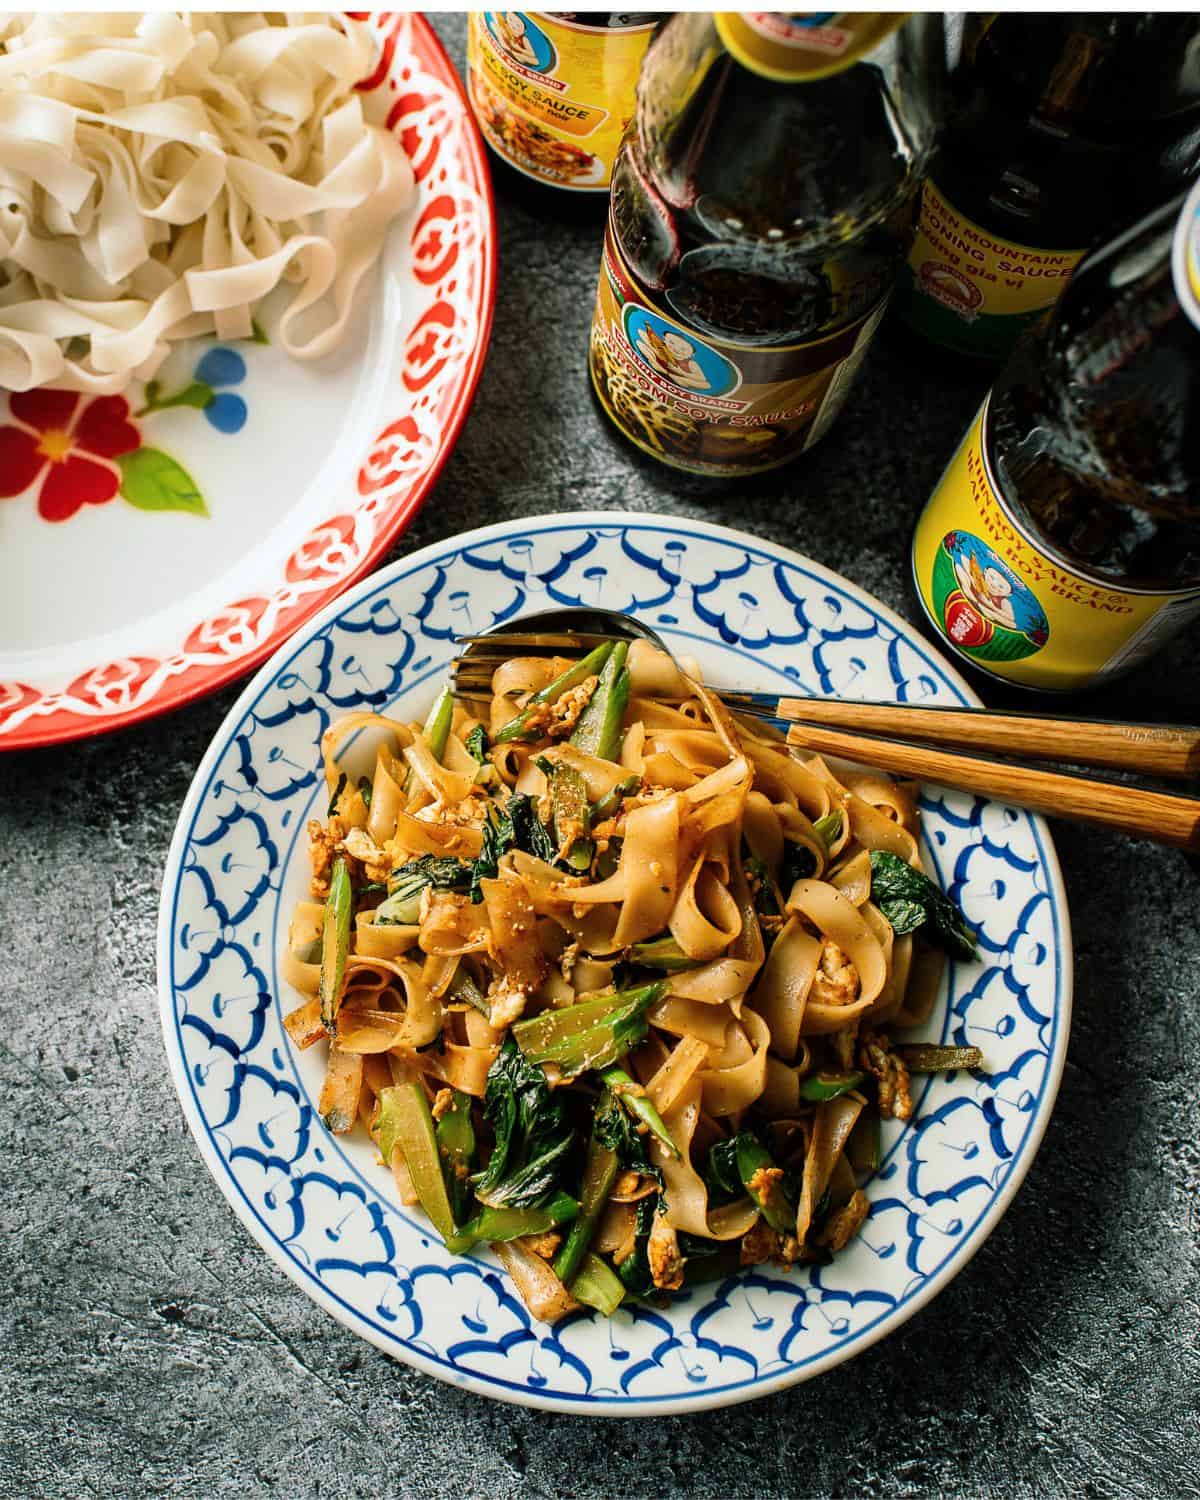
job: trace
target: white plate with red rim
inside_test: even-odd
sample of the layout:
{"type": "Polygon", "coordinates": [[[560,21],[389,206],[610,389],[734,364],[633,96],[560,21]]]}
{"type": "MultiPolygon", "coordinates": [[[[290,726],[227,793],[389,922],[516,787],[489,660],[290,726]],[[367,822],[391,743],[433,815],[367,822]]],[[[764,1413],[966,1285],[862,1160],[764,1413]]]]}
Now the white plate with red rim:
{"type": "Polygon", "coordinates": [[[484,150],[453,66],[423,16],[411,13],[361,15],[379,36],[379,65],[361,85],[367,118],[388,123],[409,152],[417,182],[413,203],[394,225],[371,286],[363,289],[348,336],[335,355],[310,363],[293,362],[271,339],[272,307],[267,302],[255,341],[195,340],[174,351],[150,390],[137,383],[121,396],[95,399],[47,390],[0,397],[0,749],[35,746],[103,732],[179,706],[247,672],[380,557],[425,500],[466,416],[481,370],[490,332],[495,286],[495,222],[484,150]]]}
{"type": "Polygon", "coordinates": [[[409,720],[424,718],[462,634],[553,606],[599,603],[638,614],[715,684],[952,705],[977,703],[962,680],[916,630],[858,587],[799,555],[723,527],[653,515],[598,512],[521,519],[467,533],[390,564],[308,622],[248,685],[207,751],[182,809],[163,880],[158,939],[159,1002],[169,1065],[203,1161],[252,1236],[308,1295],[361,1337],[427,1373],[495,1399],[592,1415],[663,1415],[744,1401],[828,1370],[896,1329],[959,1273],[995,1227],[1032,1163],[1053,1108],[1067,1048],[1072,984],[1070,926],[1059,866],[1043,819],[996,803],[927,786],[921,797],[925,861],[979,934],[980,962],[950,962],[930,1022],[910,1039],[980,1046],[983,1068],[917,1080],[913,1119],[885,1122],[884,1159],[867,1187],[872,1213],[857,1238],[829,1264],[784,1272],[768,1264],[689,1289],[662,1307],[636,1305],[607,1320],[583,1311],[549,1327],[531,1318],[490,1252],[451,1257],[419,1210],[405,1209],[364,1131],[332,1137],[316,1112],[324,1071],[323,1046],[296,1052],[281,1019],[298,1001],[278,975],[292,909],[309,889],[305,825],[326,807],[319,738],[331,719],[363,707],[409,720]]]}

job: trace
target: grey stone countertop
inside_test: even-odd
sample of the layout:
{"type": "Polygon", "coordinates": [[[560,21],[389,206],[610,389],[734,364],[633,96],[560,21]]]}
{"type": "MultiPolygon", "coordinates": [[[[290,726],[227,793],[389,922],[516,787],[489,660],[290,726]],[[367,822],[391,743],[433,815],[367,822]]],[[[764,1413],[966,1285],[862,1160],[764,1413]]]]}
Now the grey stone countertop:
{"type": "MultiPolygon", "coordinates": [[[[239,688],[113,736],[3,759],[0,816],[0,1223],[2,1227],[0,1497],[249,1496],[342,1497],[431,1493],[470,1496],[1167,1495],[1200,1494],[1197,1201],[1200,1172],[1200,935],[1196,868],[1178,853],[1060,823],[1054,830],[1071,900],[1077,959],[1076,1018],[1059,1102],[1039,1157],[1000,1227],[952,1285],[894,1336],[832,1372],[765,1401],[701,1415],[617,1425],[489,1403],[395,1363],[342,1328],[275,1269],[237,1221],[198,1157],[165,1067],[155,992],[155,925],[160,877],[174,823],[196,765],[239,688]]],[[[600,250],[597,229],[530,212],[499,186],[500,269],[494,340],[474,408],[434,494],[395,556],[484,522],[592,505],[721,520],[812,555],[915,619],[906,576],[910,532],[919,509],[980,398],[986,375],[950,367],[886,329],[842,418],[819,448],[792,468],[724,493],[639,458],[602,424],[588,393],[583,356],[600,250]]],[[[1121,686],[1078,704],[1086,713],[1193,719],[1200,681],[1194,632],[1121,686]]],[[[462,66],[463,18],[437,20],[462,66]]]]}

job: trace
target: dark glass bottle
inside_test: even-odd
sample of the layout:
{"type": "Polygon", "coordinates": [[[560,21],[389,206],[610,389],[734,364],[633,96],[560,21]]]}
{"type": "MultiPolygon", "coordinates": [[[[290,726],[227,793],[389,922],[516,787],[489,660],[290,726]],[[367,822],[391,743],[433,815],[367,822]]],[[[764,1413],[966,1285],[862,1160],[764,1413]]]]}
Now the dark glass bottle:
{"type": "Polygon", "coordinates": [[[635,118],[617,156],[590,357],[591,375],[601,402],[622,433],[657,458],[693,472],[723,476],[750,473],[787,462],[820,438],[836,416],[874,333],[909,242],[913,199],[934,142],[941,17],[844,16],[834,24],[792,15],[691,13],[674,16],[654,40],[643,64],[635,118]]]}
{"type": "Polygon", "coordinates": [[[962,46],[952,72],[947,127],[922,197],[917,234],[897,291],[896,307],[910,325],[936,343],[967,354],[1002,359],[1029,325],[1054,303],[1086,249],[1182,188],[1200,163],[1200,15],[1180,13],[1014,13],[965,17],[962,46]]]}
{"type": "Polygon", "coordinates": [[[949,641],[976,661],[1010,680],[1051,688],[1079,687],[1132,667],[1200,611],[1200,183],[1084,258],[1047,323],[1023,338],[918,523],[914,557],[917,584],[932,619],[949,641]]]}

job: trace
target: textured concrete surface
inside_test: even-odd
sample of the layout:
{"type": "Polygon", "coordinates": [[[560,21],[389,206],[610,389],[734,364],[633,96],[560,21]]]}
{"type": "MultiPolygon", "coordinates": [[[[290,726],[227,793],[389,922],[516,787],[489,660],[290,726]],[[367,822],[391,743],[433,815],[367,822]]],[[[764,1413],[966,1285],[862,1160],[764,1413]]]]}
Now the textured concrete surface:
{"type": "MultiPolygon", "coordinates": [[[[164,1068],[154,982],[154,930],[160,873],[178,809],[199,758],[234,696],[232,690],[153,724],[96,741],[2,760],[0,814],[0,1497],[454,1495],[461,1496],[1196,1495],[1200,1387],[1197,1189],[1200,1176],[1200,958],[1196,869],[1179,854],[1066,826],[1055,827],[1077,929],[1077,1012],[1059,1105],[1038,1161],[1001,1226],[956,1283],[893,1338],[827,1376],[769,1400],[718,1413],[623,1426],[519,1410],[456,1392],[385,1358],[321,1313],[251,1242],[201,1165],[164,1068]]],[[[583,354],[599,247],[595,227],[557,223],[501,197],[501,283],[493,347],[474,411],[433,498],[399,553],[489,520],[588,505],[660,510],[731,522],[824,560],[912,617],[905,565],[912,521],[981,393],[982,378],[917,358],[894,333],[879,347],[838,427],[808,460],[781,475],[725,492],[644,463],[601,426],[586,389],[583,354]]],[[[1123,687],[1086,704],[1094,713],[1196,718],[1195,633],[1123,687]]],[[[442,28],[461,64],[463,21],[451,18],[442,28]]]]}

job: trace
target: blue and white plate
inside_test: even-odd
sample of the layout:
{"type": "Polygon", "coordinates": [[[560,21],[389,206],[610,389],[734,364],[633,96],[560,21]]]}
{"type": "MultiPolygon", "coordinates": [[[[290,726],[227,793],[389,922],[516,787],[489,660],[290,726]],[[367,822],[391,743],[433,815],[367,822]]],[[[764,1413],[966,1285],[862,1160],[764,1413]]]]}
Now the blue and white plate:
{"type": "Polygon", "coordinates": [[[362,1337],[423,1371],[487,1396],[542,1407],[616,1416],[682,1412],[755,1398],[827,1370],[900,1326],[969,1262],[1011,1201],[1039,1146],[1057,1093],[1068,1038],[1072,964],[1068,914],[1058,862],[1040,818],[971,796],[927,788],[922,800],[926,856],[980,935],[981,963],[951,965],[925,1037],[982,1047],[985,1071],[924,1080],[910,1123],[889,1122],[884,1163],[868,1187],[872,1212],[858,1239],[830,1265],[786,1273],[764,1266],[679,1296],[665,1309],[623,1309],[610,1321],[582,1312],[550,1328],[531,1319],[489,1252],[466,1259],[447,1256],[420,1212],[403,1209],[368,1140],[330,1137],[315,1113],[323,1070],[320,1048],[296,1052],[280,1020],[296,1002],[278,973],[291,909],[307,890],[306,820],[324,813],[318,742],[331,718],[357,708],[422,718],[463,633],[554,605],[597,604],[638,613],[718,684],[948,704],[975,702],[962,680],[904,621],[848,581],[798,555],[714,525],[641,515],[592,512],[487,527],[426,549],[369,577],[313,619],[262,668],[226,719],[195,777],[176,830],[163,886],[158,955],[162,1017],[169,1064],[205,1164],[262,1248],[315,1300],[362,1337]]]}

